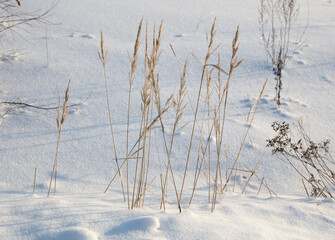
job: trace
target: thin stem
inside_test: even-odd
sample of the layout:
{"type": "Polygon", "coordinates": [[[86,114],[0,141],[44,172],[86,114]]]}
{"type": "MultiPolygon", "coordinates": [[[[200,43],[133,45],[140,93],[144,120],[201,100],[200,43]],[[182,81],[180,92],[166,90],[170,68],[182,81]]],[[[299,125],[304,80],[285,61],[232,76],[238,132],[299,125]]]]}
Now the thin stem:
{"type": "Polygon", "coordinates": [[[99,56],[103,66],[104,75],[105,85],[106,100],[107,104],[107,108],[110,126],[112,136],[114,152],[115,160],[118,170],[124,199],[125,202],[126,200],[125,194],[122,177],[122,173],[119,169],[118,159],[117,155],[116,144],[114,133],[112,120],[111,116],[110,105],[109,99],[107,78],[106,67],[106,61],[108,50],[105,54],[104,51],[104,41],[103,34],[101,31],[101,54],[99,51],[98,54],[99,56]]]}
{"type": "Polygon", "coordinates": [[[181,209],[181,203],[183,191],[189,162],[190,156],[193,140],[196,122],[197,122],[197,117],[202,88],[203,82],[204,79],[207,66],[207,63],[212,53],[212,47],[214,39],[215,33],[215,25],[216,19],[215,17],[211,30],[211,36],[205,60],[203,67],[202,72],[198,94],[196,106],[193,123],[190,142],[189,147],[184,174],[184,175],[180,192],[178,204],[179,209],[181,209]]]}

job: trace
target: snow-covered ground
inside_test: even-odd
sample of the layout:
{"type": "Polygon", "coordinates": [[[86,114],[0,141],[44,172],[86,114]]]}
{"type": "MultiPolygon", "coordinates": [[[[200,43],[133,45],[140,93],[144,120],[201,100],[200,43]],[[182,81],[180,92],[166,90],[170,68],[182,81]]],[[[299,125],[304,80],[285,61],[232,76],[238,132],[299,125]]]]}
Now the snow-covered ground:
{"type": "MultiPolygon", "coordinates": [[[[130,210],[123,198],[119,178],[114,181],[107,193],[103,192],[117,170],[106,104],[104,73],[98,54],[100,46],[100,31],[104,32],[105,46],[108,51],[106,66],[112,117],[118,157],[125,157],[127,120],[129,57],[132,53],[140,19],[148,23],[148,34],[151,38],[154,25],[157,33],[159,25],[163,19],[161,55],[158,65],[162,102],[178,90],[184,60],[188,59],[186,82],[187,88],[186,107],[180,126],[187,125],[177,131],[173,148],[172,163],[178,191],[182,182],[202,68],[194,56],[202,63],[205,58],[211,26],[216,16],[216,34],[214,44],[220,46],[209,63],[216,64],[216,55],[220,52],[223,69],[228,70],[231,53],[231,43],[238,25],[240,26],[240,49],[237,56],[245,61],[234,72],[230,83],[223,143],[222,167],[231,167],[237,156],[245,129],[245,123],[250,107],[256,102],[265,80],[269,80],[240,156],[240,169],[253,169],[266,149],[266,140],[275,136],[271,126],[274,121],[289,122],[294,130],[300,118],[308,134],[317,142],[323,139],[331,139],[331,151],[334,155],[334,129],[335,109],[334,104],[335,74],[335,3],[330,0],[301,0],[299,19],[293,29],[302,33],[307,22],[308,26],[301,47],[290,56],[283,77],[282,105],[278,109],[273,99],[275,83],[265,54],[258,21],[259,0],[235,0],[132,1],[126,0],[68,1],[60,0],[49,19],[55,24],[45,26],[38,25],[9,38],[18,53],[16,57],[0,62],[0,101],[19,101],[38,106],[58,106],[58,96],[63,97],[69,78],[71,80],[69,104],[81,104],[71,109],[63,127],[58,157],[57,196],[47,196],[57,142],[56,110],[42,110],[28,107],[11,110],[0,123],[0,239],[335,239],[335,200],[307,199],[300,177],[289,164],[267,151],[258,168],[257,177],[253,177],[244,194],[241,193],[251,173],[238,171],[235,191],[232,190],[233,176],[226,193],[218,195],[215,211],[211,213],[205,174],[201,174],[195,196],[189,206],[198,151],[196,147],[192,148],[182,201],[182,212],[179,213],[171,180],[168,186],[168,203],[165,211],[160,210],[161,173],[165,174],[167,159],[160,128],[153,129],[148,182],[152,182],[147,191],[143,208],[130,210]],[[262,177],[278,197],[269,193],[264,185],[257,195],[262,177]],[[35,169],[37,169],[36,194],[32,195],[35,169]],[[172,44],[176,57],[170,49],[172,44]]],[[[145,30],[145,23],[142,32],[139,60],[134,81],[130,120],[130,146],[136,142],[141,123],[140,110],[140,91],[143,85],[145,30]]],[[[28,2],[21,1],[22,10],[46,9],[52,2],[32,0],[28,2]]],[[[173,128],[174,115],[172,110],[163,116],[168,141],[173,128]]],[[[0,107],[1,116],[11,107],[3,103],[0,107]]],[[[200,134],[196,128],[193,146],[199,143],[200,134]]],[[[201,125],[204,102],[202,100],[198,120],[201,125]]],[[[135,161],[130,159],[130,173],[134,175],[135,161]]],[[[9,50],[4,42],[2,52],[9,50]]],[[[213,138],[212,151],[214,157],[215,142],[213,138]]],[[[296,38],[292,37],[292,45],[296,44],[296,38]]]]}

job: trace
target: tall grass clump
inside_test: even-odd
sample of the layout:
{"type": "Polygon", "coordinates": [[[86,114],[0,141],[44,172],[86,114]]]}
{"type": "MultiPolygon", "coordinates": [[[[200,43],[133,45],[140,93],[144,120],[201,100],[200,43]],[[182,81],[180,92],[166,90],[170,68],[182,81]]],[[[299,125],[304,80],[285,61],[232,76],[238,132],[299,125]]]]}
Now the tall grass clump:
{"type": "MultiPolygon", "coordinates": [[[[138,149],[142,148],[141,153],[141,160],[139,157],[140,152],[138,152],[136,163],[133,189],[132,208],[141,206],[141,200],[143,207],[145,194],[147,189],[148,174],[150,164],[150,160],[151,128],[148,128],[152,120],[152,113],[154,101],[153,100],[153,96],[154,88],[158,85],[159,79],[159,73],[155,70],[160,57],[160,50],[162,31],[163,22],[161,22],[158,32],[156,37],[155,26],[153,31],[152,46],[151,53],[148,52],[147,42],[146,44],[145,59],[145,77],[141,92],[141,125],[140,129],[139,136],[143,136],[142,140],[139,142],[138,149]]],[[[147,35],[145,40],[148,41],[147,35]]]]}
{"type": "Polygon", "coordinates": [[[61,101],[59,97],[58,111],[58,115],[56,120],[57,124],[57,134],[58,132],[57,141],[56,153],[55,155],[52,173],[48,190],[48,197],[49,197],[52,185],[53,180],[54,182],[54,195],[56,195],[56,188],[57,176],[58,158],[58,154],[59,146],[61,135],[63,124],[64,124],[69,112],[69,110],[67,106],[69,98],[69,91],[71,80],[71,78],[68,83],[67,90],[66,88],[64,100],[62,106],[61,105],[61,101]]]}
{"type": "MultiPolygon", "coordinates": [[[[152,42],[152,48],[150,54],[149,52],[147,26],[146,28],[145,61],[144,81],[141,89],[140,110],[140,126],[138,138],[130,149],[129,132],[129,121],[132,85],[134,80],[134,74],[137,64],[138,54],[142,25],[142,19],[139,26],[134,48],[134,52],[131,61],[131,69],[129,75],[129,85],[127,123],[127,137],[126,156],[121,165],[119,165],[118,170],[110,182],[105,191],[105,192],[109,189],[117,174],[119,175],[123,166],[125,165],[129,167],[129,159],[135,160],[134,174],[132,179],[127,169],[127,191],[128,207],[131,208],[143,207],[144,203],[145,194],[153,180],[149,182],[148,175],[149,175],[151,143],[151,133],[152,129],[156,123],[162,121],[162,117],[169,109],[168,102],[156,112],[153,111],[154,100],[154,94],[159,95],[159,89],[158,85],[159,81],[159,73],[155,70],[160,56],[160,47],[162,31],[162,22],[158,31],[157,35],[154,27],[152,42]],[[130,184],[131,179],[134,181],[131,189],[130,184]]],[[[100,57],[101,61],[104,67],[105,57],[100,57]]],[[[98,56],[103,56],[105,52],[101,51],[98,56]]]]}
{"type": "MultiPolygon", "coordinates": [[[[192,188],[189,202],[191,204],[203,172],[205,177],[205,182],[208,187],[208,201],[211,205],[211,211],[214,211],[218,196],[227,190],[230,177],[235,173],[234,186],[237,172],[241,170],[239,167],[240,155],[256,113],[257,107],[266,86],[265,82],[257,102],[250,110],[246,123],[241,145],[233,166],[229,171],[226,163],[226,168],[222,167],[223,159],[227,157],[223,154],[225,122],[227,115],[228,98],[229,88],[235,72],[243,61],[238,57],[239,45],[239,27],[237,27],[231,46],[232,51],[226,72],[222,67],[221,55],[213,55],[218,50],[220,45],[215,45],[216,26],[216,19],[214,19],[210,32],[210,36],[201,68],[200,82],[197,91],[189,134],[190,138],[187,142],[186,157],[181,174],[176,177],[173,165],[179,161],[179,166],[181,159],[174,158],[177,130],[185,126],[183,116],[187,106],[192,106],[191,100],[186,98],[187,90],[186,77],[189,63],[186,59],[180,74],[177,93],[165,95],[167,99],[163,103],[160,87],[160,75],[157,67],[161,56],[162,32],[162,22],[157,31],[154,26],[152,40],[148,35],[148,24],[146,24],[145,33],[143,82],[140,89],[140,99],[133,99],[139,95],[132,94],[136,68],[138,63],[143,20],[139,22],[133,53],[130,58],[130,69],[128,77],[129,85],[126,136],[126,155],[118,165],[117,171],[105,190],[105,193],[118,175],[122,181],[121,170],[126,165],[127,179],[127,199],[128,209],[140,208],[144,206],[147,192],[160,196],[160,208],[166,210],[167,199],[170,183],[173,189],[178,210],[182,212],[183,195],[186,189],[192,188]],[[132,104],[138,107],[137,115],[139,124],[137,140],[133,143],[134,136],[130,137],[130,114],[135,115],[135,111],[130,111],[132,104]],[[159,131],[155,140],[155,145],[160,144],[165,149],[166,157],[162,154],[152,155],[153,131],[159,131]],[[167,133],[163,116],[170,109],[174,110],[171,126],[171,132],[167,133]],[[150,169],[153,160],[159,160],[161,170],[159,176],[151,176],[150,169]],[[190,166],[195,168],[192,186],[187,186],[186,178],[190,176],[190,166]],[[158,193],[150,189],[155,180],[161,185],[158,193]],[[210,62],[215,59],[214,63],[210,62]]],[[[107,54],[104,50],[102,36],[101,51],[99,55],[104,68],[106,82],[106,72],[105,67],[107,54]]],[[[170,43],[173,54],[177,58],[176,53],[170,43]]],[[[108,103],[108,92],[106,83],[106,94],[108,103]]],[[[253,176],[257,176],[254,169],[253,176]]],[[[266,182],[263,178],[262,184],[266,182]]]]}

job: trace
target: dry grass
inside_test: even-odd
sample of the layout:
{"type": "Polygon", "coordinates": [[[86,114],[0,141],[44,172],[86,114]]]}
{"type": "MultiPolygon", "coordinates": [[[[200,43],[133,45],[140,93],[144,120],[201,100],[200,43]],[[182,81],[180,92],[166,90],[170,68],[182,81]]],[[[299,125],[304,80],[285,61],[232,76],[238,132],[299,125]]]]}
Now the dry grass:
{"type": "MultiPolygon", "coordinates": [[[[228,75],[226,84],[224,89],[222,89],[222,83],[219,81],[218,85],[220,86],[219,93],[223,92],[221,96],[219,94],[219,103],[218,107],[214,111],[214,126],[215,136],[217,140],[216,143],[217,162],[216,166],[216,170],[214,180],[214,184],[212,200],[212,207],[211,212],[213,212],[215,208],[216,199],[219,192],[219,177],[222,184],[221,161],[221,154],[222,148],[224,127],[226,116],[228,97],[230,82],[234,71],[239,67],[243,60],[239,60],[237,55],[239,48],[239,27],[238,25],[232,44],[232,53],[228,75]],[[221,107],[224,100],[223,108],[223,112],[222,121],[221,120],[221,107]]],[[[222,187],[221,188],[221,192],[223,192],[222,187]]],[[[226,73],[225,71],[222,72],[226,73]]]]}
{"type": "Polygon", "coordinates": [[[48,19],[52,13],[53,9],[55,8],[58,3],[58,0],[53,1],[50,5],[48,9],[45,10],[37,9],[34,11],[28,11],[21,9],[20,1],[16,0],[16,2],[9,0],[0,0],[0,41],[2,45],[8,42],[11,49],[12,47],[12,42],[11,38],[16,35],[22,37],[20,33],[19,34],[17,30],[23,29],[28,32],[29,28],[35,25],[49,24],[51,23],[48,19]]]}
{"type": "MultiPolygon", "coordinates": [[[[168,163],[166,169],[164,184],[162,184],[162,202],[164,207],[164,211],[166,209],[165,204],[165,196],[167,188],[167,184],[169,169],[170,169],[172,176],[173,184],[175,191],[177,201],[179,201],[179,195],[177,189],[175,180],[173,174],[171,159],[171,155],[172,153],[175,134],[183,114],[183,110],[184,110],[186,106],[184,103],[185,96],[186,92],[186,76],[187,64],[187,60],[185,60],[184,69],[183,67],[183,72],[180,78],[180,86],[176,100],[174,97],[172,101],[175,112],[175,120],[173,125],[173,129],[171,134],[170,145],[168,153],[168,163]]],[[[180,204],[179,206],[178,204],[179,210],[181,212],[180,204]]]]}
{"type": "MultiPolygon", "coordinates": [[[[235,179],[238,171],[243,171],[251,174],[244,188],[243,193],[252,177],[256,176],[260,183],[268,188],[265,179],[259,179],[256,172],[261,160],[257,164],[253,170],[239,169],[239,158],[251,125],[254,119],[259,101],[265,89],[266,81],[256,104],[251,108],[246,122],[241,145],[232,169],[228,171],[227,164],[225,168],[221,167],[224,158],[229,158],[223,152],[223,139],[227,112],[229,87],[235,71],[242,63],[238,56],[239,46],[239,28],[238,26],[232,43],[232,52],[227,70],[222,70],[220,53],[217,57],[217,64],[210,63],[212,57],[219,47],[214,45],[216,18],[212,25],[206,53],[202,66],[202,72],[196,100],[192,123],[183,173],[181,179],[180,186],[176,181],[174,173],[173,163],[178,160],[173,158],[175,138],[177,130],[182,124],[182,117],[187,105],[192,103],[186,102],[187,88],[186,84],[187,66],[187,59],[181,71],[178,93],[169,95],[165,103],[162,103],[160,88],[160,77],[157,68],[161,53],[160,47],[162,40],[162,22],[157,32],[153,27],[152,44],[149,44],[148,29],[148,24],[146,24],[145,34],[143,83],[140,96],[140,109],[138,119],[140,125],[137,140],[132,146],[130,142],[130,114],[136,115],[130,111],[131,103],[135,101],[132,92],[136,69],[138,62],[143,20],[140,21],[135,42],[133,54],[130,58],[130,63],[127,120],[126,139],[126,154],[122,163],[117,165],[117,171],[105,190],[106,193],[118,175],[122,181],[122,167],[126,166],[127,176],[127,189],[128,209],[144,207],[147,192],[154,193],[149,188],[158,180],[161,189],[159,195],[161,199],[161,209],[166,209],[168,190],[168,185],[171,180],[178,210],[182,212],[183,193],[186,185],[190,162],[194,161],[195,169],[192,190],[189,202],[191,204],[203,172],[208,186],[208,201],[212,206],[211,211],[214,211],[218,195],[222,194],[227,188],[231,174],[235,173],[235,179]],[[152,135],[157,129],[161,130],[161,140],[166,152],[166,161],[161,166],[160,176],[150,176],[152,135]],[[168,112],[171,106],[174,110],[174,120],[169,139],[167,135],[163,115],[168,112]],[[194,137],[199,135],[199,141],[195,144],[194,137]],[[211,148],[213,137],[215,140],[215,147],[211,148]],[[197,152],[197,157],[193,156],[193,152],[197,152]],[[213,97],[215,92],[217,97],[213,97]],[[132,177],[129,172],[133,172],[132,177]]],[[[105,66],[107,53],[104,52],[103,37],[102,36],[100,58],[104,68],[106,87],[107,106],[108,104],[108,92],[105,66]]],[[[177,54],[170,43],[173,54],[177,59],[177,54]]],[[[110,118],[111,130],[112,123],[110,118]]]]}
{"type": "Polygon", "coordinates": [[[260,0],[259,15],[260,13],[259,21],[261,29],[261,33],[267,58],[271,61],[273,73],[275,77],[276,84],[275,89],[276,91],[275,100],[278,106],[281,104],[281,91],[283,86],[282,79],[282,73],[288,61],[288,55],[297,50],[301,45],[302,40],[308,25],[308,21],[303,31],[304,32],[294,32],[293,27],[296,22],[299,15],[299,6],[297,0],[260,0]],[[293,35],[296,35],[296,40],[299,44],[293,48],[291,39],[293,35]]]}
{"type": "Polygon", "coordinates": [[[57,176],[58,158],[58,154],[60,139],[61,137],[62,127],[68,115],[69,111],[68,107],[67,106],[69,98],[69,91],[71,80],[71,78],[68,83],[67,90],[66,88],[64,100],[62,106],[61,105],[61,101],[59,97],[58,115],[56,120],[57,124],[57,130],[58,134],[57,139],[57,144],[55,157],[53,167],[52,173],[48,190],[48,197],[49,197],[52,185],[53,180],[54,182],[54,195],[56,195],[56,188],[57,176]]]}
{"type": "Polygon", "coordinates": [[[203,66],[201,79],[200,80],[200,84],[198,94],[195,111],[192,130],[191,135],[186,162],[185,167],[184,175],[182,183],[178,201],[178,208],[181,209],[181,204],[183,191],[184,189],[185,181],[189,163],[190,155],[192,147],[195,129],[196,124],[197,122],[197,118],[202,89],[203,83],[205,76],[208,62],[210,58],[213,53],[213,47],[214,39],[216,32],[215,28],[216,18],[215,18],[211,28],[210,38],[208,46],[206,55],[203,66]]]}
{"type": "MultiPolygon", "coordinates": [[[[134,47],[133,55],[131,59],[131,67],[129,75],[129,80],[128,103],[127,122],[127,136],[126,151],[126,155],[128,155],[129,151],[129,120],[130,116],[131,98],[132,87],[134,82],[134,74],[137,67],[138,53],[139,48],[140,44],[140,38],[142,29],[142,25],[143,19],[141,19],[138,29],[137,35],[134,47]]],[[[129,189],[129,169],[128,160],[126,164],[127,184],[127,197],[128,209],[130,209],[129,189]]]]}
{"type": "Polygon", "coordinates": [[[106,70],[106,65],[108,50],[105,53],[103,32],[101,32],[101,38],[100,51],[102,52],[98,52],[99,57],[101,61],[103,68],[104,74],[105,90],[106,94],[107,108],[110,126],[113,143],[114,152],[115,160],[119,174],[120,178],[120,181],[122,189],[124,200],[125,202],[126,200],[124,188],[122,174],[119,167],[117,152],[115,138],[113,127],[113,125],[111,115],[110,105],[109,96],[108,86],[106,70]]]}
{"type": "Polygon", "coordinates": [[[325,198],[335,198],[335,162],[329,150],[330,140],[324,140],[319,143],[315,143],[308,135],[303,127],[302,122],[299,122],[298,126],[299,136],[300,139],[296,142],[293,138],[289,124],[285,123],[274,122],[272,126],[274,131],[278,134],[273,139],[268,139],[268,146],[272,148],[272,153],[282,157],[289,163],[300,176],[302,180],[302,183],[307,195],[316,198],[321,196],[325,198]],[[308,185],[308,187],[306,186],[305,181],[308,185]]]}

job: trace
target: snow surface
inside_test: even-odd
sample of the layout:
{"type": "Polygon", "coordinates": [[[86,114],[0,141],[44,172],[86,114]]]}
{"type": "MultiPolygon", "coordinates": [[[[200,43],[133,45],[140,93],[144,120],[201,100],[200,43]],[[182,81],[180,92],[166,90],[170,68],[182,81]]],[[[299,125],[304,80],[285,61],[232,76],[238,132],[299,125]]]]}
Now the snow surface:
{"type": "MultiPolygon", "coordinates": [[[[258,169],[258,177],[265,178],[269,186],[279,197],[270,196],[264,185],[257,196],[260,181],[253,177],[245,194],[241,193],[249,175],[240,171],[234,194],[230,184],[227,193],[220,195],[214,213],[210,212],[211,206],[208,202],[206,178],[202,174],[192,204],[188,204],[191,195],[197,150],[192,150],[182,205],[182,214],[178,210],[172,185],[169,183],[167,211],[160,210],[160,174],[167,160],[159,129],[154,130],[149,180],[154,180],[146,194],[144,208],[128,210],[117,178],[106,194],[102,194],[116,171],[112,141],[109,126],[102,67],[97,52],[100,46],[100,30],[104,33],[106,47],[109,51],[107,58],[107,71],[114,128],[119,156],[125,156],[129,60],[127,52],[132,53],[138,25],[142,17],[148,24],[148,32],[150,37],[154,24],[158,27],[163,19],[162,53],[157,67],[160,73],[160,86],[163,101],[178,90],[184,59],[189,58],[186,79],[189,104],[185,110],[181,125],[188,124],[177,131],[172,158],[177,185],[181,186],[192,125],[194,108],[202,69],[192,53],[203,63],[208,43],[207,38],[215,15],[217,19],[215,44],[221,44],[219,50],[224,70],[228,68],[231,51],[231,44],[237,25],[240,25],[240,48],[238,56],[244,60],[231,79],[224,139],[224,148],[230,168],[237,155],[243,135],[245,120],[250,108],[256,101],[265,79],[269,80],[241,156],[241,168],[254,168],[265,149],[266,140],[274,136],[271,125],[274,120],[289,122],[294,129],[298,119],[302,119],[306,130],[313,140],[335,139],[334,127],[335,111],[334,103],[335,65],[335,2],[326,0],[300,1],[300,16],[294,30],[302,32],[307,21],[308,25],[302,46],[291,55],[284,73],[282,106],[278,109],[273,101],[275,84],[265,53],[258,23],[258,0],[222,0],[204,1],[196,0],[140,1],[76,0],[68,1],[60,0],[49,19],[56,24],[30,28],[8,38],[17,53],[8,54],[9,45],[4,42],[0,64],[0,102],[17,100],[34,105],[57,106],[58,96],[63,96],[68,80],[72,79],[70,90],[70,104],[83,103],[70,111],[62,132],[58,158],[57,195],[47,198],[47,194],[56,147],[57,133],[55,120],[57,115],[56,109],[47,111],[30,108],[12,109],[0,123],[0,239],[292,239],[335,239],[335,213],[333,200],[307,199],[300,178],[288,164],[267,152],[258,169]],[[36,194],[32,196],[34,168],[37,168],[36,194]],[[47,38],[49,63],[47,64],[46,38],[47,38]],[[170,48],[170,43],[177,54],[176,59],[170,48]]],[[[142,34],[139,64],[135,76],[132,111],[130,118],[130,140],[133,144],[137,139],[141,120],[139,116],[139,99],[143,78],[144,37],[142,34]]],[[[22,10],[46,9],[52,1],[22,1],[22,10]]],[[[174,117],[172,112],[164,115],[167,137],[171,136],[174,117]]],[[[0,105],[0,115],[10,108],[6,105],[0,105]]],[[[200,134],[196,132],[194,141],[198,143],[200,134]]]]}

